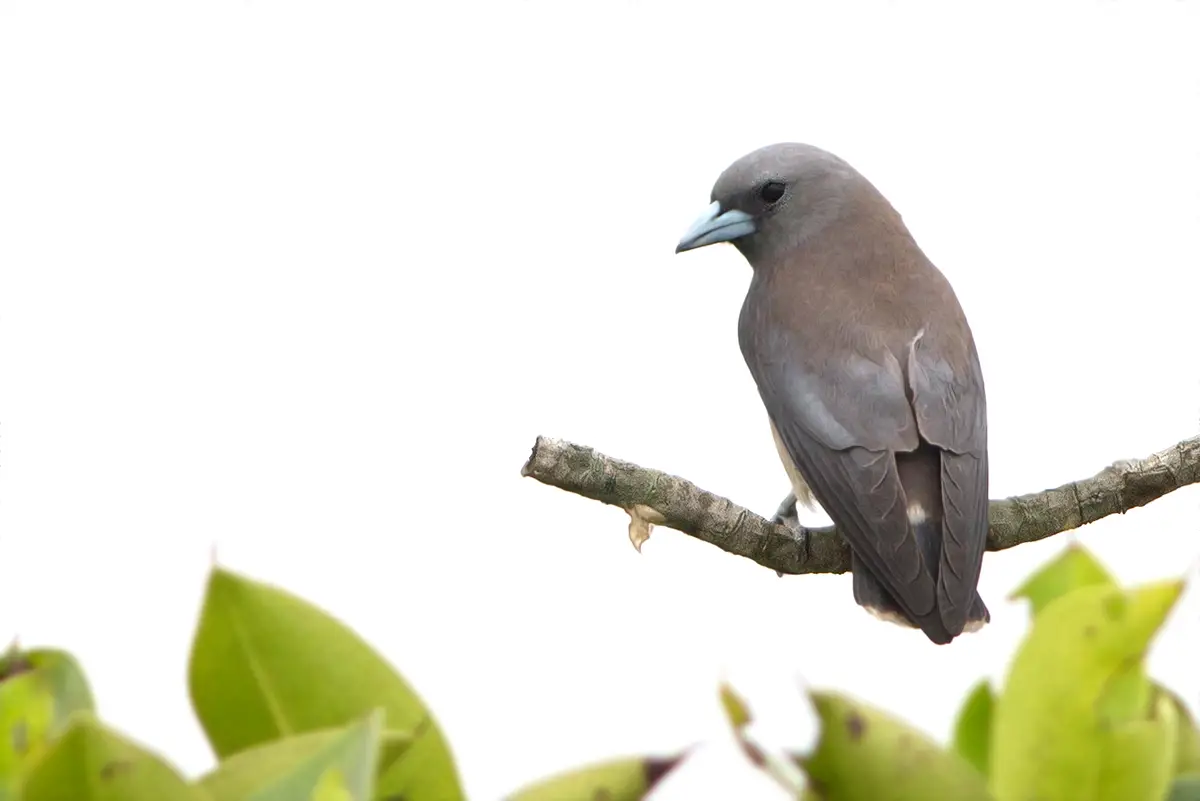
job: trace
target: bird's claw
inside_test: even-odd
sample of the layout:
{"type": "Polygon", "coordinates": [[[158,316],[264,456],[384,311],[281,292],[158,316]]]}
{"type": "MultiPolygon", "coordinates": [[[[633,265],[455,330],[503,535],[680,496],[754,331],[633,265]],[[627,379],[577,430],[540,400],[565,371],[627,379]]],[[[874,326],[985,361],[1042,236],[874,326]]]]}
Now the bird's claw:
{"type": "MultiPolygon", "coordinates": [[[[804,534],[803,528],[799,523],[797,507],[797,500],[794,492],[789,492],[780,504],[772,518],[772,523],[785,526],[793,535],[795,539],[799,542],[804,534]]],[[[782,577],[785,573],[776,571],[778,577],[782,577]]]]}
{"type": "Polygon", "coordinates": [[[782,525],[794,530],[799,528],[799,524],[797,508],[797,500],[794,492],[789,492],[782,502],[781,502],[772,518],[773,523],[782,525]]]}

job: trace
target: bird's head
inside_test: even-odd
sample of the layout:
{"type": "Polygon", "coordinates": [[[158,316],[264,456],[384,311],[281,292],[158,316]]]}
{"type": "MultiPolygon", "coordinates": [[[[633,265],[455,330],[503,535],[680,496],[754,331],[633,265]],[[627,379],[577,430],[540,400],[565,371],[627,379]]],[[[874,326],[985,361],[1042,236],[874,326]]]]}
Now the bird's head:
{"type": "Polygon", "coordinates": [[[782,143],[763,147],[738,159],[719,176],[712,190],[710,205],[681,238],[676,248],[677,253],[723,242],[730,242],[748,257],[763,250],[766,243],[787,247],[802,241],[838,215],[857,189],[867,183],[851,166],[837,156],[808,144],[782,143]]]}

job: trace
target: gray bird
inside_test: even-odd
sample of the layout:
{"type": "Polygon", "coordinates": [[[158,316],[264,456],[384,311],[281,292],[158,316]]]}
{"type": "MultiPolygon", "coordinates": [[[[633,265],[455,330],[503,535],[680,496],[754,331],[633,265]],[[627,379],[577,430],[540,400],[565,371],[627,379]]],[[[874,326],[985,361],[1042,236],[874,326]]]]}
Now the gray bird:
{"type": "Polygon", "coordinates": [[[977,588],[988,529],[988,465],[985,387],[976,348],[966,317],[948,281],[923,253],[893,207],[871,183],[841,158],[811,145],[787,143],[764,147],[737,160],[716,180],[709,207],[680,240],[676,253],[722,242],[732,242],[754,271],[739,319],[739,344],[768,414],[774,439],[793,488],[776,514],[776,521],[794,524],[796,502],[819,502],[851,547],[854,599],[877,617],[921,630],[935,644],[946,644],[965,631],[976,631],[991,619],[977,588]]]}

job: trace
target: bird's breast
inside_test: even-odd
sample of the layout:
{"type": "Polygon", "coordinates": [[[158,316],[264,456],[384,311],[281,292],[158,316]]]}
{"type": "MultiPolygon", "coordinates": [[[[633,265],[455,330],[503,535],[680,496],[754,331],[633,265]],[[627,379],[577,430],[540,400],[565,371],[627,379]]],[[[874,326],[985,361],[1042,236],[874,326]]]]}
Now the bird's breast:
{"type": "Polygon", "coordinates": [[[920,308],[891,292],[875,293],[868,290],[850,291],[841,283],[805,285],[799,281],[777,278],[752,281],[739,317],[739,340],[744,353],[762,360],[784,358],[797,359],[814,364],[859,356],[869,358],[887,349],[901,364],[905,364],[908,345],[931,324],[920,308]]]}

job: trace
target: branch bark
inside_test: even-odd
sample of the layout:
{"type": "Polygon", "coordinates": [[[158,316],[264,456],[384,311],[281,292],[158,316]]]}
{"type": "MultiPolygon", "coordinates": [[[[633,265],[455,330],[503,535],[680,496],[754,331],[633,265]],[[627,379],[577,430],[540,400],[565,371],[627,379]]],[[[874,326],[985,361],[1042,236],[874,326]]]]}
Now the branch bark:
{"type": "MultiPolygon", "coordinates": [[[[539,436],[521,473],[543,483],[626,510],[631,516],[630,537],[639,549],[652,524],[667,526],[782,573],[844,573],[850,569],[850,549],[833,527],[805,529],[796,533],[682,478],[604,455],[594,449],[562,440],[539,436]]],[[[1200,437],[1193,437],[1143,459],[1118,461],[1093,476],[1044,491],[990,501],[988,551],[997,551],[1036,541],[1149,503],[1181,487],[1200,482],[1200,437]]]]}

